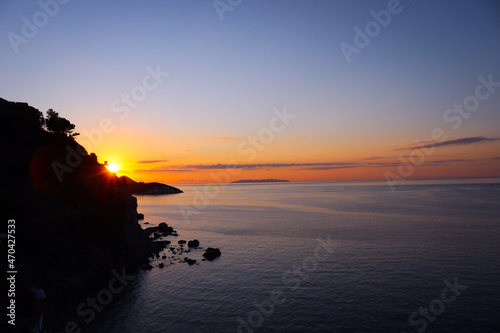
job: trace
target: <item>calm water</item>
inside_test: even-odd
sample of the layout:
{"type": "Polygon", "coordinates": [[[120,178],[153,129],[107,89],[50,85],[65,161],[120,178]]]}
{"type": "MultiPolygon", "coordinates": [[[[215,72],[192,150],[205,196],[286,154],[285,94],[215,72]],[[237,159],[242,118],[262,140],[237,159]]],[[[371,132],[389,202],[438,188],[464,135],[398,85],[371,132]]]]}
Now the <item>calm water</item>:
{"type": "MultiPolygon", "coordinates": [[[[201,261],[203,250],[195,250],[182,256],[198,259],[199,266],[180,263],[143,272],[97,316],[87,331],[120,333],[145,332],[401,332],[500,332],[500,186],[498,179],[461,181],[410,181],[398,186],[394,192],[383,182],[341,182],[254,184],[228,184],[214,196],[214,189],[201,185],[180,185],[185,194],[165,196],[138,196],[139,210],[151,226],[165,221],[179,232],[179,238],[168,236],[175,243],[180,239],[199,239],[202,247],[219,247],[223,255],[213,262],[201,261]],[[329,244],[321,247],[318,238],[329,244]],[[206,199],[204,190],[212,196],[206,199]]],[[[154,265],[171,259],[159,259],[154,265]]]]}

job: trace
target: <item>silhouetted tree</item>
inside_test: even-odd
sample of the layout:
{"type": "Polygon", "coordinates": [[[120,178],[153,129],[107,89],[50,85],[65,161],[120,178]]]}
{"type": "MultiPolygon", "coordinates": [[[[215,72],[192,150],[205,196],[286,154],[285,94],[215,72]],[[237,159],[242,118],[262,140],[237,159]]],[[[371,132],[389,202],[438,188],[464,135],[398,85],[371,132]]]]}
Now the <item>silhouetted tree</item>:
{"type": "Polygon", "coordinates": [[[47,116],[44,123],[48,131],[55,133],[64,134],[74,136],[78,135],[78,133],[74,133],[75,125],[66,119],[62,117],[60,117],[58,113],[52,109],[47,110],[47,116]]]}
{"type": "Polygon", "coordinates": [[[38,117],[38,123],[41,128],[43,128],[45,125],[45,119],[43,114],[44,113],[36,109],[38,117]]]}
{"type": "Polygon", "coordinates": [[[96,163],[98,162],[98,159],[96,154],[92,152],[92,153],[89,154],[89,156],[92,161],[96,163]]]}

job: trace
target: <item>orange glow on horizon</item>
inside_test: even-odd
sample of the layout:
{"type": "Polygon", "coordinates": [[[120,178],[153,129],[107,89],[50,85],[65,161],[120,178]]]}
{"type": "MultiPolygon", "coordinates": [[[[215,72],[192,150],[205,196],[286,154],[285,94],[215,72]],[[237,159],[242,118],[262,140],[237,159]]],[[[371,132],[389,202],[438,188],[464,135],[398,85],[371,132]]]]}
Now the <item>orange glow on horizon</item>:
{"type": "Polygon", "coordinates": [[[195,184],[232,182],[244,179],[277,179],[295,182],[312,181],[332,181],[385,180],[387,172],[406,179],[500,177],[500,158],[496,141],[474,145],[441,147],[422,157],[411,150],[397,150],[397,148],[408,146],[403,139],[362,143],[363,141],[334,145],[315,145],[311,142],[301,142],[294,138],[284,142],[277,141],[270,144],[263,151],[255,150],[254,159],[250,154],[238,152],[238,147],[241,142],[237,140],[215,140],[210,141],[185,138],[181,139],[161,136],[130,129],[129,133],[123,128],[123,132],[110,134],[101,145],[93,147],[84,140],[87,151],[96,153],[100,161],[108,160],[108,170],[139,182],[158,182],[166,184],[195,184]],[[226,164],[243,166],[237,172],[228,175],[226,164]],[[413,153],[411,160],[416,163],[413,168],[407,166],[413,153]],[[397,145],[392,142],[404,142],[397,145]]]}

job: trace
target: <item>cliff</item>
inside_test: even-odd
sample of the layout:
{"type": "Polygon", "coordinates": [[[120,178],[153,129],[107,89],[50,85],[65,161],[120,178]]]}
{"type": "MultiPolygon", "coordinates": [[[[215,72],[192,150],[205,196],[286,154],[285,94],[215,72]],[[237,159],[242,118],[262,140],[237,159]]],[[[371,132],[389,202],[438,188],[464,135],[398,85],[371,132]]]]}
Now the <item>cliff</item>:
{"type": "MultiPolygon", "coordinates": [[[[94,154],[89,154],[67,133],[53,133],[46,130],[41,112],[25,103],[13,103],[0,98],[0,114],[2,118],[1,144],[3,153],[1,178],[2,188],[2,201],[7,208],[4,215],[4,226],[10,218],[15,220],[16,259],[18,303],[17,323],[21,325],[22,319],[33,317],[29,297],[20,297],[33,287],[43,289],[46,295],[45,324],[55,330],[64,330],[57,325],[67,323],[74,315],[75,307],[92,284],[110,275],[113,270],[120,272],[123,268],[132,269],[143,263],[147,263],[147,256],[162,249],[150,240],[137,222],[137,201],[127,190],[127,184],[100,164],[94,154]]],[[[23,326],[17,326],[18,331],[22,331],[23,326]]],[[[7,227],[3,227],[2,233],[6,232],[7,227]]]]}

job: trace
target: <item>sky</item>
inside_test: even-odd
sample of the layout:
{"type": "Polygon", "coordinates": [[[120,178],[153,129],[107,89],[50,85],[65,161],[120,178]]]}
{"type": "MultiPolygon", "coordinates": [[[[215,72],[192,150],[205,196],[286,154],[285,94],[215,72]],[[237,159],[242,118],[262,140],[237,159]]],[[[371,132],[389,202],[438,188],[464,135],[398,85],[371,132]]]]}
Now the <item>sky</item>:
{"type": "Polygon", "coordinates": [[[118,175],[126,175],[138,181],[155,181],[173,184],[237,181],[243,179],[279,179],[305,181],[388,179],[392,181],[428,178],[480,177],[500,177],[500,6],[497,1],[392,0],[378,1],[219,0],[175,1],[83,1],[71,0],[11,1],[0,1],[0,97],[13,101],[26,102],[44,112],[53,109],[76,125],[77,139],[88,151],[96,153],[100,161],[119,164],[118,175]]]}

